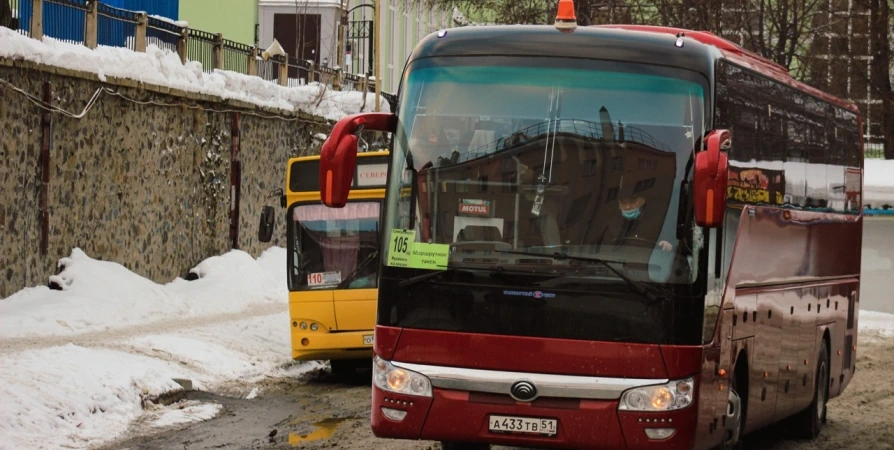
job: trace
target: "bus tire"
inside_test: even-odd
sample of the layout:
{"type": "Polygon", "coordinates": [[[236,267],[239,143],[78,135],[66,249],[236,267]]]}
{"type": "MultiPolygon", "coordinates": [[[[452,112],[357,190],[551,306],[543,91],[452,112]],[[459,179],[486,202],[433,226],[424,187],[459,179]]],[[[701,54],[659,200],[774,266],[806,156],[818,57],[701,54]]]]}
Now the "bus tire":
{"type": "Polygon", "coordinates": [[[357,377],[357,372],[359,369],[367,367],[369,365],[366,360],[358,360],[346,359],[344,360],[330,360],[331,373],[335,376],[343,378],[352,379],[357,377]]]}
{"type": "Polygon", "coordinates": [[[793,424],[793,429],[795,437],[805,439],[815,439],[820,433],[821,426],[825,422],[826,416],[830,378],[828,347],[826,339],[824,338],[821,343],[821,347],[817,356],[816,377],[814,393],[812,401],[809,407],[794,417],[793,424]]]}
{"type": "Polygon", "coordinates": [[[490,450],[490,444],[475,443],[457,442],[453,442],[441,441],[441,448],[444,450],[490,450]]]}
{"type": "Polygon", "coordinates": [[[744,448],[742,440],[747,402],[747,370],[745,358],[740,356],[737,361],[735,370],[730,381],[728,400],[725,415],[723,440],[718,448],[721,450],[731,450],[744,448]],[[744,398],[739,392],[745,393],[744,398]]]}

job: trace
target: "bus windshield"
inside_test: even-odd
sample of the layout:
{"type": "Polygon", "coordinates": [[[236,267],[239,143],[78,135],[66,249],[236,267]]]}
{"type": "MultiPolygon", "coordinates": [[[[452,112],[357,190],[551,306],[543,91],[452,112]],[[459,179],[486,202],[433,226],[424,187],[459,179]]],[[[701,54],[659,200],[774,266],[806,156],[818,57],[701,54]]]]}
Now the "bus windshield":
{"type": "Polygon", "coordinates": [[[415,61],[409,68],[404,84],[390,175],[386,230],[414,228],[417,242],[450,246],[447,268],[495,266],[508,270],[530,270],[541,264],[553,271],[564,271],[562,279],[617,277],[594,264],[581,271],[580,260],[549,258],[556,253],[615,262],[634,281],[666,284],[690,284],[697,278],[697,257],[701,244],[700,233],[691,220],[691,203],[682,191],[691,174],[692,154],[705,132],[706,80],[692,72],[651,65],[551,58],[478,57],[446,57],[415,61]]]}
{"type": "Polygon", "coordinates": [[[297,205],[292,211],[291,217],[294,222],[292,242],[293,247],[290,268],[293,290],[331,289],[340,288],[377,288],[378,250],[379,240],[378,236],[380,203],[373,201],[349,202],[344,208],[334,209],[318,204],[297,205]]]}

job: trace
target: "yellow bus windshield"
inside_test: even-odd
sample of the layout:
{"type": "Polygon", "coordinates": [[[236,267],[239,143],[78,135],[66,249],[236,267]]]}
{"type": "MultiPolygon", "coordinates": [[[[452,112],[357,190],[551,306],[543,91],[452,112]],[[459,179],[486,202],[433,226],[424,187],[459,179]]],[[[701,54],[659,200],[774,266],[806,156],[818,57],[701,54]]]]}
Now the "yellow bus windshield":
{"type": "Polygon", "coordinates": [[[292,242],[295,246],[294,258],[291,262],[292,289],[298,290],[377,288],[380,201],[350,201],[344,208],[329,208],[320,204],[309,204],[299,205],[292,209],[291,218],[294,222],[292,242]]]}

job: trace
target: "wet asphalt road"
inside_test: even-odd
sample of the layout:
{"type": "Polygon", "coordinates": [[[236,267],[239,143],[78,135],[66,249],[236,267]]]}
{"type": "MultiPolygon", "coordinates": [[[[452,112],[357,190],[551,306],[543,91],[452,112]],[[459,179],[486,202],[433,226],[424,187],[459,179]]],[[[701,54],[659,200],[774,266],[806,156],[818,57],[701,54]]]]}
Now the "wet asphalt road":
{"type": "MultiPolygon", "coordinates": [[[[124,449],[156,450],[167,449],[201,450],[220,449],[312,449],[335,448],[360,449],[439,449],[440,445],[433,442],[385,440],[374,438],[369,427],[370,379],[368,371],[350,380],[333,377],[325,368],[296,379],[273,379],[260,385],[262,395],[252,400],[226,397],[200,392],[189,392],[187,399],[222,404],[223,409],[219,416],[211,420],[180,426],[161,432],[135,427],[130,435],[103,446],[101,450],[124,449]]],[[[745,445],[747,450],[770,449],[894,448],[894,435],[867,439],[879,444],[868,447],[857,445],[865,434],[880,431],[873,423],[887,421],[894,413],[894,390],[881,395],[865,392],[878,384],[872,382],[871,373],[878,370],[875,380],[887,378],[894,365],[894,351],[888,343],[879,344],[889,357],[862,362],[867,356],[858,356],[858,367],[865,367],[869,372],[858,369],[854,384],[841,400],[836,399],[830,406],[830,423],[826,426],[820,440],[810,443],[782,439],[786,431],[778,427],[765,430],[745,445]],[[862,408],[873,407],[868,416],[853,416],[855,408],[862,408]],[[865,399],[852,399],[863,394],[865,399]],[[870,403],[881,399],[882,403],[870,403]]],[[[867,217],[865,221],[862,269],[861,309],[894,313],[894,223],[894,217],[867,217]]],[[[507,447],[493,447],[503,450],[507,447]]]]}

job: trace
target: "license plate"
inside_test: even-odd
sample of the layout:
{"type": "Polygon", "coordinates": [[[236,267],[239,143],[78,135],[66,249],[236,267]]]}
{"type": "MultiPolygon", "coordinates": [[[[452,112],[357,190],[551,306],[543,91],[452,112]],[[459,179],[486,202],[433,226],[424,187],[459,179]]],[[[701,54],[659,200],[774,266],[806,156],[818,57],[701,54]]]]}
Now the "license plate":
{"type": "Polygon", "coordinates": [[[518,417],[492,415],[489,418],[489,431],[494,433],[523,434],[533,434],[549,436],[553,436],[557,434],[557,420],[553,419],[518,417]]]}
{"type": "Polygon", "coordinates": [[[374,343],[374,335],[364,335],[363,338],[363,344],[366,345],[373,345],[374,343]]]}

